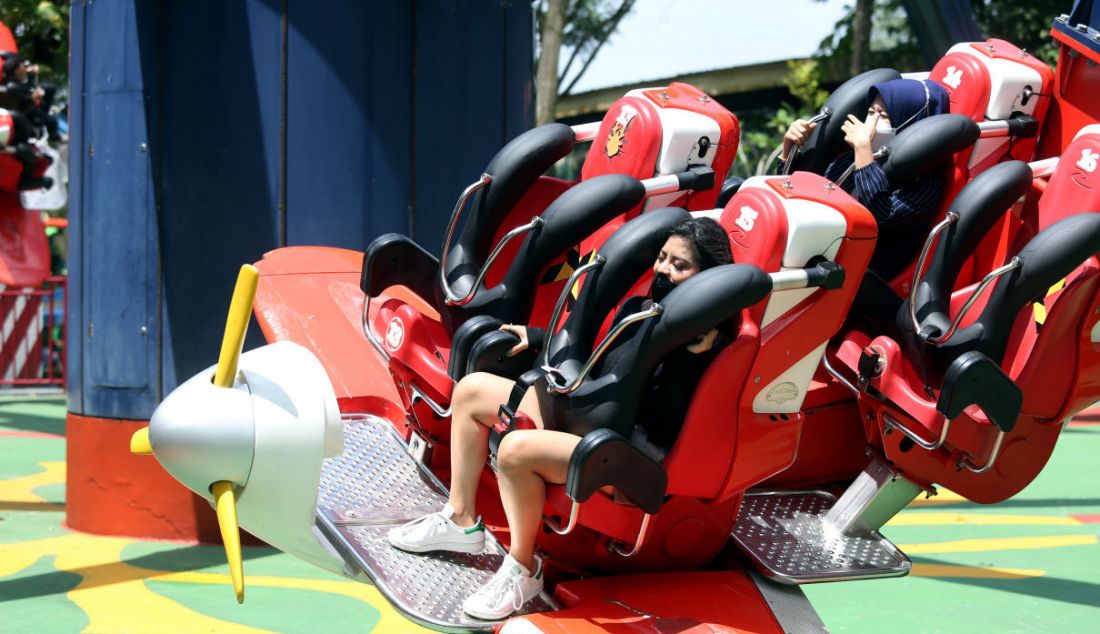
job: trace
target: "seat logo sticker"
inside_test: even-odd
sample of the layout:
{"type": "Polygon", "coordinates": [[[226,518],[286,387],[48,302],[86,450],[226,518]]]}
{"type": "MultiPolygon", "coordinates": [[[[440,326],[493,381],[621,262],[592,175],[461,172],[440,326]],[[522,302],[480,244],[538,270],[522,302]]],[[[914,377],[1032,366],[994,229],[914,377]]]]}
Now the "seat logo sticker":
{"type": "Polygon", "coordinates": [[[946,73],[942,81],[948,86],[953,89],[958,89],[962,81],[963,70],[959,69],[954,66],[950,66],[946,69],[946,73]]]}
{"type": "Polygon", "coordinates": [[[751,232],[754,227],[755,221],[760,214],[748,206],[743,206],[740,211],[739,217],[735,221],[736,225],[746,232],[751,232]]]}
{"type": "Polygon", "coordinates": [[[629,126],[638,113],[636,109],[628,105],[624,105],[621,110],[609,132],[605,146],[605,152],[607,157],[611,159],[622,153],[624,146],[628,143],[625,136],[629,126]]]}
{"type": "Polygon", "coordinates": [[[765,396],[766,400],[774,402],[781,405],[786,402],[796,399],[799,394],[798,386],[791,382],[783,382],[770,389],[765,396]]]}
{"type": "Polygon", "coordinates": [[[1082,155],[1080,159],[1076,164],[1077,166],[1090,173],[1093,173],[1097,167],[1097,160],[1100,159],[1100,153],[1093,152],[1091,149],[1086,148],[1082,151],[1082,155]]]}
{"type": "Polygon", "coordinates": [[[385,342],[386,346],[391,352],[395,352],[400,349],[404,342],[405,330],[404,325],[400,318],[395,316],[390,320],[385,336],[385,342]]]}

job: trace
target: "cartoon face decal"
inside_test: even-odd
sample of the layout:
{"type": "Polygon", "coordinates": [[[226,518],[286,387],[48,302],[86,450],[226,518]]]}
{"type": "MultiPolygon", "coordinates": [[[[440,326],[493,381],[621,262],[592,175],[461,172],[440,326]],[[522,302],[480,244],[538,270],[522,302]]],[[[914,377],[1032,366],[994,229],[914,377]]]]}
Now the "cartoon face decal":
{"type": "Polygon", "coordinates": [[[610,130],[605,145],[605,150],[606,156],[610,159],[615,157],[622,153],[625,145],[627,144],[626,135],[627,130],[631,122],[638,114],[636,109],[628,105],[624,105],[621,110],[610,130]]]}
{"type": "Polygon", "coordinates": [[[396,352],[403,345],[405,333],[403,322],[397,317],[393,317],[388,325],[385,337],[385,343],[387,348],[392,352],[396,352]]]}

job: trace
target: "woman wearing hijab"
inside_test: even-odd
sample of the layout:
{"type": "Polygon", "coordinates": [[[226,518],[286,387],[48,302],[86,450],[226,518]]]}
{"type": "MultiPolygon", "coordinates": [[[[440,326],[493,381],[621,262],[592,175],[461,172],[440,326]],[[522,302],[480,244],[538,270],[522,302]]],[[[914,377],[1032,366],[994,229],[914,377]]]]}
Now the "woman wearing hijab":
{"type": "MultiPolygon", "coordinates": [[[[873,159],[873,153],[910,125],[925,118],[949,112],[948,93],[937,83],[930,80],[897,79],[874,85],[869,91],[870,104],[865,121],[850,115],[842,127],[846,141],[852,150],[837,157],[826,169],[825,178],[835,181],[854,164],[855,170],[849,183],[854,197],[870,211],[876,219],[879,230],[878,240],[869,268],[885,280],[890,280],[904,270],[914,260],[931,225],[943,194],[944,182],[941,174],[932,172],[892,190],[883,170],[873,159]]],[[[796,120],[785,134],[781,160],[785,161],[792,147],[803,143],[816,125],[803,120],[796,120]]]]}

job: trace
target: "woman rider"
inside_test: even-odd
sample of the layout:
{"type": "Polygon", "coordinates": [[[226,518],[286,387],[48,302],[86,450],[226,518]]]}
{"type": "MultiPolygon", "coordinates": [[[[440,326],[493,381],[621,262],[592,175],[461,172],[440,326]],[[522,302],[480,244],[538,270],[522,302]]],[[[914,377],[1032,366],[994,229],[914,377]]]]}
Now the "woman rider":
{"type": "MultiPolygon", "coordinates": [[[[463,609],[477,618],[504,619],[541,591],[543,584],[541,563],[533,553],[544,506],[546,483],[564,483],[570,456],[582,437],[548,429],[534,389],[528,389],[518,409],[529,416],[536,429],[511,431],[502,441],[497,454],[500,491],[510,528],[511,548],[500,569],[484,587],[465,601],[463,609]]],[[[475,373],[461,379],[454,390],[451,441],[452,478],[448,504],[441,510],[392,530],[388,537],[394,547],[411,552],[449,551],[471,553],[483,551],[485,530],[475,511],[476,488],[488,453],[489,430],[496,421],[499,405],[507,401],[515,381],[486,373],[475,373]]],[[[695,386],[710,362],[729,341],[716,328],[683,349],[670,353],[654,372],[648,384],[631,442],[658,461],[672,445],[685,415],[695,386]]],[[[712,219],[694,218],[673,227],[656,261],[649,298],[635,297],[624,302],[620,315],[637,310],[652,301],[661,301],[676,285],[707,268],[733,262],[727,233],[712,219]]],[[[511,353],[542,346],[545,330],[508,325],[502,327],[521,338],[511,353]]],[[[615,363],[615,347],[606,354],[604,363],[615,363]]]]}
{"type": "MultiPolygon", "coordinates": [[[[949,98],[944,88],[932,80],[897,79],[874,85],[868,92],[872,103],[863,122],[850,115],[842,127],[846,141],[853,150],[837,157],[826,169],[825,177],[835,182],[853,164],[854,197],[870,211],[877,221],[880,235],[868,269],[887,281],[904,271],[915,258],[931,226],[943,195],[944,182],[940,173],[932,172],[896,188],[891,188],[883,170],[873,159],[873,153],[897,134],[919,120],[949,111],[949,98]]],[[[793,146],[803,144],[816,125],[803,120],[797,120],[789,128],[785,136],[780,160],[785,162],[793,146]]]]}

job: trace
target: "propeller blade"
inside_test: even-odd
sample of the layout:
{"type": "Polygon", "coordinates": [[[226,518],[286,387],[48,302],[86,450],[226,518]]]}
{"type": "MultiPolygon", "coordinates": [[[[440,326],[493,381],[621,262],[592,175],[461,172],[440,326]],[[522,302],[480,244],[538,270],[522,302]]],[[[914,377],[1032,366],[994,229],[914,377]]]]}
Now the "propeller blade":
{"type": "Polygon", "coordinates": [[[238,603],[243,603],[244,597],[244,582],[239,530],[237,520],[235,495],[232,483],[227,481],[219,481],[211,484],[211,490],[214,495],[216,512],[234,589],[238,603]]]}
{"type": "Polygon", "coordinates": [[[230,306],[213,385],[220,387],[231,387],[234,382],[252,308],[258,281],[258,269],[246,263],[240,269],[230,306]]]}
{"type": "Polygon", "coordinates": [[[152,455],[152,450],[150,442],[148,425],[136,431],[132,436],[130,442],[130,450],[133,455],[152,455]]]}

